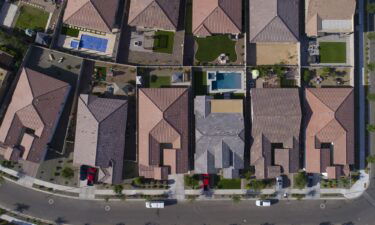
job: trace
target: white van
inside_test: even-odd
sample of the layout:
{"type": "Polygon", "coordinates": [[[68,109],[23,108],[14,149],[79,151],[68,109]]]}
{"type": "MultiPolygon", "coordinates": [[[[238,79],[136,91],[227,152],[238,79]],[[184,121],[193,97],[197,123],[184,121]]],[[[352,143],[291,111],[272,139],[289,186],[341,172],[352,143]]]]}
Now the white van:
{"type": "Polygon", "coordinates": [[[164,202],[162,201],[147,201],[146,204],[146,208],[164,208],[164,202]]]}
{"type": "Polygon", "coordinates": [[[269,200],[256,200],[256,206],[264,207],[268,207],[271,206],[271,201],[269,200]]]}

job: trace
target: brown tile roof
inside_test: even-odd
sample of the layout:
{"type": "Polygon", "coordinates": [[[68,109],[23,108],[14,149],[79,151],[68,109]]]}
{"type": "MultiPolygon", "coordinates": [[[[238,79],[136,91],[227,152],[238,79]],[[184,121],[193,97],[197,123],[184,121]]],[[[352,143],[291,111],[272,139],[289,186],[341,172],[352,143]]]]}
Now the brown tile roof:
{"type": "MultiPolygon", "coordinates": [[[[309,0],[308,3],[307,8],[306,23],[305,21],[306,32],[308,36],[317,36],[319,31],[322,27],[322,20],[334,20],[332,21],[349,20],[353,22],[356,6],[356,0],[309,0]]],[[[352,29],[347,31],[350,32],[354,29],[351,25],[352,29]]]]}
{"type": "Polygon", "coordinates": [[[348,166],[354,163],[354,93],[352,88],[308,88],[306,91],[307,122],[306,133],[306,171],[313,173],[322,173],[327,172],[328,167],[337,165],[348,166]],[[325,146],[323,148],[322,144],[332,144],[330,149],[325,146]],[[331,150],[334,154],[329,154],[331,150]]]}
{"type": "Polygon", "coordinates": [[[111,180],[101,180],[105,183],[120,183],[122,179],[123,162],[125,147],[125,136],[127,116],[127,101],[116,99],[100,98],[91,95],[81,94],[78,101],[78,106],[76,127],[74,149],[74,157],[73,159],[75,164],[87,165],[101,169],[109,168],[108,171],[113,171],[113,174],[110,174],[111,180]]]}
{"type": "Polygon", "coordinates": [[[167,175],[166,171],[178,173],[186,173],[188,170],[189,131],[189,92],[187,88],[139,88],[138,125],[138,147],[139,175],[150,178],[163,179],[167,179],[167,175]]]}
{"type": "Polygon", "coordinates": [[[44,159],[48,143],[51,139],[70,90],[70,85],[64,82],[27,68],[23,68],[18,82],[0,128],[0,142],[6,146],[20,148],[23,152],[22,159],[38,163],[44,159]]]}
{"type": "Polygon", "coordinates": [[[193,0],[193,16],[192,29],[194,34],[200,36],[207,36],[211,34],[234,34],[241,33],[242,29],[242,0],[193,0]]]}
{"type": "Polygon", "coordinates": [[[115,28],[116,20],[116,15],[119,5],[119,0],[68,0],[67,3],[63,18],[63,23],[71,25],[91,29],[104,32],[111,33],[113,28],[115,28]]]}
{"type": "Polygon", "coordinates": [[[250,14],[249,18],[250,30],[249,36],[250,42],[254,43],[259,42],[299,42],[299,0],[249,0],[250,14]]]}
{"type": "Polygon", "coordinates": [[[143,27],[160,29],[169,30],[177,30],[181,0],[131,0],[130,5],[128,23],[131,26],[138,26],[143,27]]]}
{"type": "Polygon", "coordinates": [[[299,167],[299,140],[301,120],[301,109],[298,89],[289,88],[277,89],[270,88],[266,89],[251,89],[252,132],[253,142],[250,151],[250,161],[251,165],[255,166],[255,174],[257,178],[272,178],[282,173],[287,174],[297,172],[299,167]]]}

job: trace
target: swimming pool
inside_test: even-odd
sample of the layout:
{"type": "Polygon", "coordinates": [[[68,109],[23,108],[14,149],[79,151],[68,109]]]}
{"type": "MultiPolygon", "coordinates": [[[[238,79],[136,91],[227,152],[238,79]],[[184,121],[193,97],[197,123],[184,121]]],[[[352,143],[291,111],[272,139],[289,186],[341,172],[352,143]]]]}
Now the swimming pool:
{"type": "Polygon", "coordinates": [[[106,52],[108,41],[107,39],[100,38],[83,34],[82,36],[81,34],[81,38],[79,41],[75,40],[72,40],[71,43],[71,47],[74,48],[84,48],[88,49],[102,52],[106,52]]]}
{"type": "Polygon", "coordinates": [[[216,75],[216,80],[212,81],[212,90],[229,89],[242,89],[242,75],[241,73],[233,72],[217,72],[216,75]]]}

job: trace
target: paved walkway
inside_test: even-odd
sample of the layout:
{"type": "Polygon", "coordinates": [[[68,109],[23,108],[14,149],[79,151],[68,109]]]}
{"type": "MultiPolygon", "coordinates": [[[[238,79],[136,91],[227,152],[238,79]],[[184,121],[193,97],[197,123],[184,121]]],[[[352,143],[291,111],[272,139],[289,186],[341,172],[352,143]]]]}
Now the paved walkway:
{"type": "Polygon", "coordinates": [[[184,175],[182,174],[176,174],[172,175],[169,175],[169,180],[173,180],[174,182],[170,185],[169,194],[169,198],[171,199],[184,200],[185,198],[184,178],[184,175]]]}

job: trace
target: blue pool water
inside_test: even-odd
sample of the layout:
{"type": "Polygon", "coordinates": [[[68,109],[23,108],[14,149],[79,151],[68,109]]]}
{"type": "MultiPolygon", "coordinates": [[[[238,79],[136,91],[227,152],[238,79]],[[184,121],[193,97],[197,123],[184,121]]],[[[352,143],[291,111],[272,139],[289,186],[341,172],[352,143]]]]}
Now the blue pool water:
{"type": "MultiPolygon", "coordinates": [[[[100,38],[92,36],[86,35],[82,35],[79,43],[79,47],[93,50],[103,52],[105,52],[107,47],[108,41],[107,39],[100,38]]],[[[76,43],[73,40],[71,43],[71,47],[76,48],[78,47],[76,43]]]]}
{"type": "Polygon", "coordinates": [[[212,81],[212,90],[227,89],[241,89],[241,73],[231,72],[225,72],[221,73],[219,71],[216,75],[216,81],[212,81]]]}

